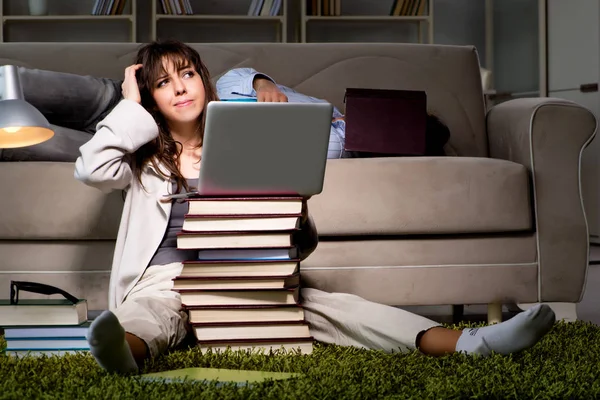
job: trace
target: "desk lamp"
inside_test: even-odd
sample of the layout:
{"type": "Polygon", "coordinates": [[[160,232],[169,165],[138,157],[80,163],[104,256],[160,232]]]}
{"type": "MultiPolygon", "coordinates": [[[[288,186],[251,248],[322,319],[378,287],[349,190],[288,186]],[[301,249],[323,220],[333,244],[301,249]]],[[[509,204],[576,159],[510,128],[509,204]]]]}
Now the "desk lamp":
{"type": "Polygon", "coordinates": [[[23,92],[17,67],[13,65],[5,65],[0,67],[0,148],[15,148],[29,146],[41,143],[53,137],[54,133],[49,123],[40,111],[24,100],[23,92]]]}

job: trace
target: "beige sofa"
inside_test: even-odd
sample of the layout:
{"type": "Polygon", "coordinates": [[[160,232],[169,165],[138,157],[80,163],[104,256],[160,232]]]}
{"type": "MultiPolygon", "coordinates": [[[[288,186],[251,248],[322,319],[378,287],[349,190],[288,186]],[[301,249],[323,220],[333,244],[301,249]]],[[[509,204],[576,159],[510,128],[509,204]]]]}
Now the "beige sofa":
{"type": "MultiPolygon", "coordinates": [[[[428,108],[450,128],[449,157],[345,159],[328,161],[323,193],[311,199],[308,205],[319,231],[320,245],[301,265],[304,284],[328,291],[350,292],[374,301],[394,305],[445,305],[550,302],[577,302],[581,299],[588,266],[588,234],[581,193],[580,164],[582,150],[595,135],[596,121],[592,113],[572,102],[549,98],[515,100],[498,105],[486,115],[482,91],[478,57],[473,47],[399,44],[195,44],[215,78],[233,67],[253,67],[302,92],[327,99],[343,110],[343,95],[346,87],[421,89],[427,92],[428,108]]],[[[120,191],[106,196],[74,180],[72,163],[46,162],[0,162],[0,297],[7,297],[10,279],[36,280],[55,285],[89,300],[91,309],[99,310],[107,307],[107,289],[112,251],[123,202],[120,191]]],[[[138,47],[134,44],[1,44],[0,62],[52,70],[119,78],[138,47]]]]}

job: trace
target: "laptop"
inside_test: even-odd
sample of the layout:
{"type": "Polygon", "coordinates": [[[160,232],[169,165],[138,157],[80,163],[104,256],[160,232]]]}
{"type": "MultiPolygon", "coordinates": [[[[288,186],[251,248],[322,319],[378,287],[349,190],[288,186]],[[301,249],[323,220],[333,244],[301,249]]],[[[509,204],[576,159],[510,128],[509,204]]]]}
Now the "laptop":
{"type": "Polygon", "coordinates": [[[197,192],[201,196],[298,196],[309,197],[322,192],[333,109],[331,103],[289,103],[212,101],[207,106],[204,139],[197,192]]]}

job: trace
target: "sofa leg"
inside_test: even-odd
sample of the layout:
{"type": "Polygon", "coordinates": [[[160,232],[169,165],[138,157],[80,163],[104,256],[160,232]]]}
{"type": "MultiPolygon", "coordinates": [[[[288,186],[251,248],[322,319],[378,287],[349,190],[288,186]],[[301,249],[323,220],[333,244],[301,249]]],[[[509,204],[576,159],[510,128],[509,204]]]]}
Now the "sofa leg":
{"type": "Polygon", "coordinates": [[[502,322],[502,303],[492,303],[488,304],[488,324],[493,324],[502,322]]]}
{"type": "Polygon", "coordinates": [[[464,305],[452,305],[452,316],[453,324],[457,324],[461,322],[463,320],[464,316],[464,305]]]}
{"type": "MultiPolygon", "coordinates": [[[[575,322],[577,319],[577,308],[576,310],[577,303],[554,303],[551,302],[547,303],[543,303],[551,307],[554,312],[556,316],[557,321],[563,320],[565,322],[575,322]]],[[[518,303],[517,305],[520,309],[524,311],[540,303],[518,303]]]]}

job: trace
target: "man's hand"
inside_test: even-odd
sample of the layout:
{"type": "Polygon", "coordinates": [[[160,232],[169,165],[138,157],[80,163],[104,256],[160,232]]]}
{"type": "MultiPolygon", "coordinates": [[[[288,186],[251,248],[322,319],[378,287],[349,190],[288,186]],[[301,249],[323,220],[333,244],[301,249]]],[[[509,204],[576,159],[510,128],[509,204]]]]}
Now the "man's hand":
{"type": "Polygon", "coordinates": [[[258,102],[288,102],[288,98],[273,82],[267,79],[259,78],[254,80],[253,86],[257,93],[257,98],[258,102]]]}

